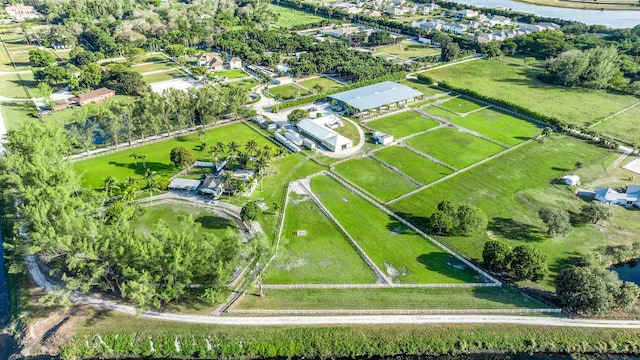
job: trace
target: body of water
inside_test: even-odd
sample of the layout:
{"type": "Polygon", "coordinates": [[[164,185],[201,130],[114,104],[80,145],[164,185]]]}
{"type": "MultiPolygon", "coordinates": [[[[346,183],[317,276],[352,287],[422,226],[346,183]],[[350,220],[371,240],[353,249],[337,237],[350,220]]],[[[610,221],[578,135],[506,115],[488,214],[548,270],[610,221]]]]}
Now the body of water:
{"type": "Polygon", "coordinates": [[[640,24],[640,7],[638,11],[630,10],[587,10],[535,5],[509,0],[450,0],[458,3],[488,8],[496,8],[509,9],[514,11],[538,15],[543,17],[558,18],[585,23],[592,25],[598,24],[614,28],[631,28],[640,24]]]}
{"type": "Polygon", "coordinates": [[[639,259],[635,259],[625,263],[619,264],[610,268],[610,270],[616,272],[621,280],[636,283],[634,284],[640,285],[640,257],[639,259]]]}

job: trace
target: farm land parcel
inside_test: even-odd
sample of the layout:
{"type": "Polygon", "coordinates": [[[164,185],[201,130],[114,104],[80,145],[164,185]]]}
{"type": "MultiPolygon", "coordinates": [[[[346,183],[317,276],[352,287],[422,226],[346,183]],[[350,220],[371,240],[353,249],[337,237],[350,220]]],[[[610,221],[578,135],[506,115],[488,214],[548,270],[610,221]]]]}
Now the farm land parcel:
{"type": "Polygon", "coordinates": [[[438,122],[411,111],[407,111],[398,114],[385,117],[384,118],[367,123],[367,126],[376,130],[393,135],[395,139],[401,138],[419,132],[424,131],[437,126],[438,122]]]}

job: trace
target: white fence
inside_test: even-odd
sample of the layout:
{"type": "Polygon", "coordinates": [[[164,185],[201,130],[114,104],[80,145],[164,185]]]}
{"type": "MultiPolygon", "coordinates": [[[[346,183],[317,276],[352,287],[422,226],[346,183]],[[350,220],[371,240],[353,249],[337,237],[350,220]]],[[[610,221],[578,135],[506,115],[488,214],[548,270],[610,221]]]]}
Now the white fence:
{"type": "Polygon", "coordinates": [[[264,284],[263,289],[369,289],[392,288],[457,288],[480,287],[498,287],[500,284],[492,283],[461,283],[415,284],[414,283],[408,284],[395,283],[387,284],[374,283],[372,284],[264,284]]]}
{"type": "Polygon", "coordinates": [[[228,314],[249,314],[272,315],[289,315],[293,314],[314,315],[332,315],[345,314],[356,315],[360,314],[365,315],[382,315],[386,314],[393,315],[416,315],[439,314],[520,314],[561,313],[562,309],[550,308],[544,308],[542,309],[299,309],[269,310],[260,309],[256,310],[245,310],[227,309],[228,314]]]}

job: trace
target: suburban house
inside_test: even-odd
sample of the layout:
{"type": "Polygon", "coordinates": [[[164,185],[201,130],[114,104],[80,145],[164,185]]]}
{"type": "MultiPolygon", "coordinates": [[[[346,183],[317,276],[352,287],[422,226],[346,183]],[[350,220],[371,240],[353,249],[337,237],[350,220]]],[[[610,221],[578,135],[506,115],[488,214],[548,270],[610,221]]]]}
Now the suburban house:
{"type": "Polygon", "coordinates": [[[500,16],[496,15],[489,18],[488,21],[491,26],[507,26],[511,25],[511,19],[507,18],[508,17],[500,16]]]}
{"type": "Polygon", "coordinates": [[[377,18],[382,17],[382,14],[377,10],[372,10],[369,9],[365,10],[361,13],[363,14],[370,17],[377,18]]]}
{"type": "Polygon", "coordinates": [[[115,91],[104,87],[92,91],[87,93],[82,94],[70,98],[69,101],[78,105],[83,106],[89,104],[95,104],[100,103],[109,98],[115,95],[115,91]]]}
{"type": "Polygon", "coordinates": [[[459,21],[460,20],[474,18],[479,16],[479,13],[476,11],[468,9],[463,9],[465,10],[459,10],[454,12],[453,15],[454,18],[459,21]]]}
{"type": "Polygon", "coordinates": [[[238,57],[233,57],[229,60],[228,65],[229,69],[242,69],[242,60],[238,57]]]}
{"type": "Polygon", "coordinates": [[[221,60],[221,54],[214,52],[208,52],[197,55],[196,59],[199,66],[205,66],[209,67],[211,63],[215,62],[217,60],[221,60]]]}
{"type": "Polygon", "coordinates": [[[17,5],[13,5],[5,7],[5,11],[7,12],[9,16],[13,17],[15,21],[24,21],[25,19],[38,18],[37,12],[33,6],[17,5]]]}
{"type": "Polygon", "coordinates": [[[65,99],[61,99],[63,100],[58,100],[53,102],[51,105],[51,110],[56,111],[62,110],[67,108],[71,105],[69,101],[65,99]]]}
{"type": "Polygon", "coordinates": [[[600,188],[596,188],[595,193],[595,199],[605,204],[611,204],[620,205],[628,207],[637,206],[635,207],[640,207],[640,185],[630,185],[626,188],[615,187],[600,188]]]}
{"type": "Polygon", "coordinates": [[[332,27],[328,27],[324,29],[321,31],[323,35],[328,35],[337,38],[339,38],[353,34],[363,30],[359,27],[355,26],[345,26],[343,27],[338,27],[336,28],[332,27]]]}
{"type": "Polygon", "coordinates": [[[297,125],[298,131],[303,135],[312,139],[331,151],[336,152],[347,150],[353,146],[352,141],[337,132],[331,128],[342,124],[341,120],[334,114],[314,119],[302,119],[297,125]]]}

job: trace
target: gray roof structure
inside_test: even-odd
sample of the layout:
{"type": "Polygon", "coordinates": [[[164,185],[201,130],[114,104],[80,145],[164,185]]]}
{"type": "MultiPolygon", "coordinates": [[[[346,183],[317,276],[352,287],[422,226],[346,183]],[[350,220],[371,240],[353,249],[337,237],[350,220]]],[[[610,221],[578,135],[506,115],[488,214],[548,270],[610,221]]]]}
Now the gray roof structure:
{"type": "Polygon", "coordinates": [[[200,180],[196,180],[179,178],[175,178],[168,186],[168,189],[181,190],[185,190],[192,191],[196,189],[200,186],[201,181],[200,180]]]}
{"type": "Polygon", "coordinates": [[[615,189],[611,187],[603,188],[595,188],[596,197],[604,201],[615,202],[628,201],[637,202],[640,198],[640,186],[636,185],[629,185],[625,192],[619,192],[615,189]]]}
{"type": "Polygon", "coordinates": [[[328,97],[340,101],[361,111],[378,108],[393,103],[424,95],[422,93],[408,86],[389,81],[383,82],[351,90],[331,95],[328,97]]]}

